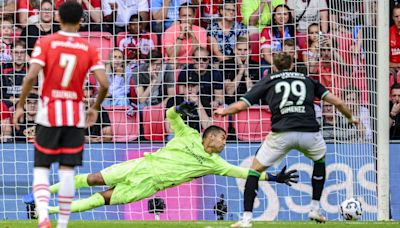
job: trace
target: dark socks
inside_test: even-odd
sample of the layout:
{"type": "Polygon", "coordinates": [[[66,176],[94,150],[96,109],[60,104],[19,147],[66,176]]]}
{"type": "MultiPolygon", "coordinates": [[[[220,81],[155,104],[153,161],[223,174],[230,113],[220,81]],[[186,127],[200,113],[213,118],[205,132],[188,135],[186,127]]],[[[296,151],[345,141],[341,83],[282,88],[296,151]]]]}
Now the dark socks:
{"type": "Polygon", "coordinates": [[[260,177],[260,173],[257,173],[259,172],[253,170],[249,170],[249,173],[246,181],[244,195],[244,211],[247,212],[252,212],[255,198],[257,196],[258,186],[258,182],[260,177]]]}

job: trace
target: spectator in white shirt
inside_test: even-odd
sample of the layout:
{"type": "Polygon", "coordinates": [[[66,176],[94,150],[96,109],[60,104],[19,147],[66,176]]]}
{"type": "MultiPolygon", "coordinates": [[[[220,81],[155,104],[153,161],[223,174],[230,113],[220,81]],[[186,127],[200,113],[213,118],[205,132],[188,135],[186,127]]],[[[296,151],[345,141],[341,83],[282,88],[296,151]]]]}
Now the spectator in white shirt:
{"type": "Polygon", "coordinates": [[[102,6],[105,22],[111,22],[109,25],[109,31],[114,34],[118,34],[120,32],[126,32],[126,28],[129,23],[130,17],[135,14],[139,14],[143,22],[149,22],[149,8],[147,0],[102,0],[102,6]]]}

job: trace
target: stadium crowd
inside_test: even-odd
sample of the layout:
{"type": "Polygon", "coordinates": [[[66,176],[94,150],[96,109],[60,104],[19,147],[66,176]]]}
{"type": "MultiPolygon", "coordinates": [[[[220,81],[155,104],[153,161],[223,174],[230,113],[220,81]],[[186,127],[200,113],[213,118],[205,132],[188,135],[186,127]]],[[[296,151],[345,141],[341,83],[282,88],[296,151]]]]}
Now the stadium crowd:
{"type": "MultiPolygon", "coordinates": [[[[146,134],[145,121],[154,119],[156,115],[145,116],[153,110],[161,110],[161,122],[150,124],[151,132],[161,124],[162,141],[169,131],[169,126],[163,120],[167,108],[186,100],[197,104],[196,115],[188,119],[190,126],[200,131],[211,125],[215,119],[211,112],[215,108],[233,103],[246,93],[257,81],[276,71],[272,56],[280,52],[290,53],[295,60],[293,71],[302,72],[319,81],[353,107],[354,114],[361,119],[360,129],[349,129],[346,118],[335,112],[330,104],[315,101],[316,114],[321,123],[325,139],[355,142],[372,140],[371,106],[369,102],[371,95],[369,91],[372,76],[367,75],[368,67],[374,64],[366,57],[377,53],[370,27],[374,27],[376,18],[371,16],[376,9],[376,1],[359,0],[185,0],[77,0],[84,7],[84,15],[79,33],[95,42],[103,56],[110,85],[109,94],[103,104],[102,112],[96,125],[87,131],[87,142],[97,142],[118,141],[116,136],[118,129],[116,123],[121,123],[118,128],[127,128],[132,121],[139,123],[135,130],[139,138],[146,134]]],[[[30,95],[26,106],[26,119],[19,132],[11,125],[11,118],[21,90],[22,81],[29,67],[27,63],[37,39],[42,36],[56,32],[60,29],[58,22],[57,8],[63,0],[4,0],[0,2],[1,46],[0,52],[1,70],[1,101],[0,105],[1,129],[1,142],[30,141],[34,135],[34,119],[38,96],[38,91],[30,95]]],[[[400,4],[392,0],[391,5],[390,51],[391,115],[391,139],[400,139],[400,4]]],[[[86,93],[88,104],[96,94],[97,84],[89,74],[86,93]]],[[[235,139],[235,125],[233,119],[228,118],[226,127],[230,134],[230,139],[235,139]]],[[[125,129],[125,134],[132,134],[129,129],[125,129]]]]}

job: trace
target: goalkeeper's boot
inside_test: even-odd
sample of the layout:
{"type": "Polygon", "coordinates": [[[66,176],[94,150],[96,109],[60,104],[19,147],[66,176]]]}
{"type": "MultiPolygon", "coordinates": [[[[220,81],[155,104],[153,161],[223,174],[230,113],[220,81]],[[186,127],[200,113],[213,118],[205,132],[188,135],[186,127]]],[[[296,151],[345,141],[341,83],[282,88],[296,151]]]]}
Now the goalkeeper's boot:
{"type": "Polygon", "coordinates": [[[252,222],[250,218],[250,220],[246,220],[242,219],[237,222],[231,225],[232,228],[248,228],[252,227],[252,222]]]}
{"type": "Polygon", "coordinates": [[[51,224],[49,218],[44,219],[41,223],[38,224],[38,228],[51,228],[51,224]]]}
{"type": "Polygon", "coordinates": [[[34,196],[33,193],[28,193],[30,194],[24,195],[22,199],[25,204],[35,204],[34,200],[34,196]]]}
{"type": "Polygon", "coordinates": [[[315,210],[311,210],[308,215],[308,216],[310,220],[315,221],[318,223],[325,223],[327,221],[326,217],[319,213],[319,211],[315,210]]]}

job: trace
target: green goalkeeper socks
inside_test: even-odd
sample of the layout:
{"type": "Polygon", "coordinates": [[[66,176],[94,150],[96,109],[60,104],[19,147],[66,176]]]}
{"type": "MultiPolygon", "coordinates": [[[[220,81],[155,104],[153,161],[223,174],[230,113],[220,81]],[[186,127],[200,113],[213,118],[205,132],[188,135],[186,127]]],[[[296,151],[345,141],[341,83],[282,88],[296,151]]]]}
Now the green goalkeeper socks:
{"type": "MultiPolygon", "coordinates": [[[[88,183],[87,182],[87,178],[89,174],[82,174],[74,177],[74,181],[75,189],[77,189],[85,187],[89,187],[88,183]]],[[[60,183],[53,184],[55,185],[50,186],[50,192],[53,193],[57,193],[59,191],[60,183]]]]}
{"type": "MultiPolygon", "coordinates": [[[[105,200],[104,200],[103,196],[98,193],[96,193],[88,198],[75,201],[72,202],[71,207],[71,212],[80,212],[88,210],[102,206],[105,204],[105,200]]],[[[59,211],[59,207],[49,207],[49,213],[51,214],[58,213],[59,211]]]]}

